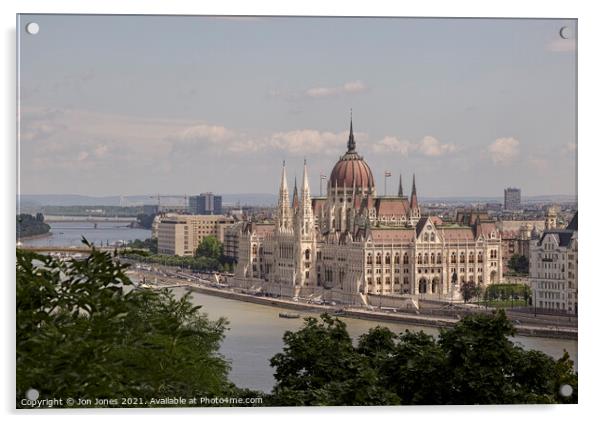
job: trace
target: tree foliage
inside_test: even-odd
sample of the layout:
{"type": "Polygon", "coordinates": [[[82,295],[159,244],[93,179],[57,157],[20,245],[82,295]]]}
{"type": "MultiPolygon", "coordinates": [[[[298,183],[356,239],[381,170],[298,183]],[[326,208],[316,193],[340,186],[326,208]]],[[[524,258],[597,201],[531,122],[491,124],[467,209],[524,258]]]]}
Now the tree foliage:
{"type": "Polygon", "coordinates": [[[328,315],[322,315],[320,320],[307,317],[304,327],[296,332],[287,332],[284,337],[285,349],[271,359],[271,364],[275,369],[276,383],[271,400],[274,405],[292,405],[467,404],[566,403],[575,403],[577,399],[577,377],[567,353],[558,361],[538,351],[528,351],[512,343],[509,338],[516,332],[502,310],[489,314],[479,314],[466,317],[452,328],[442,330],[438,338],[419,332],[406,331],[398,335],[383,327],[375,327],[359,338],[358,345],[354,347],[343,322],[328,315]],[[565,398],[560,393],[560,386],[569,384],[573,389],[572,395],[565,398]]]}
{"type": "Polygon", "coordinates": [[[217,352],[227,326],[224,318],[213,322],[192,303],[188,295],[177,300],[170,291],[135,290],[125,273],[125,265],[114,262],[109,253],[94,251],[82,261],[70,260],[65,261],[17,249],[17,314],[16,347],[17,407],[28,389],[34,388],[40,392],[40,398],[113,398],[128,397],[145,399],[172,396],[194,397],[205,396],[237,396],[240,392],[227,378],[229,363],[217,352]]]}
{"type": "Polygon", "coordinates": [[[32,236],[45,234],[50,231],[50,226],[44,222],[44,217],[42,213],[38,213],[34,216],[29,214],[20,214],[16,216],[16,235],[17,239],[32,236]]]}
{"type": "Polygon", "coordinates": [[[518,274],[529,274],[529,262],[528,258],[524,255],[514,254],[509,261],[509,268],[518,274]]]}
{"type": "Polygon", "coordinates": [[[209,235],[210,236],[205,236],[199,244],[195,252],[195,257],[203,257],[216,260],[222,260],[223,252],[223,245],[215,236],[209,235]]]}
{"type": "Polygon", "coordinates": [[[472,299],[472,298],[476,297],[479,292],[479,290],[475,282],[471,280],[467,281],[463,281],[460,287],[460,291],[463,299],[465,303],[472,299]]]}

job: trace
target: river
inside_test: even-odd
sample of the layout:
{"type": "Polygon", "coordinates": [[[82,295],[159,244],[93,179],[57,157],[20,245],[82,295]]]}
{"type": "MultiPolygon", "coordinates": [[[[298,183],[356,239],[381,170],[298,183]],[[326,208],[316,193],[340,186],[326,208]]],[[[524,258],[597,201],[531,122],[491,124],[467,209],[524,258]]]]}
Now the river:
{"type": "MultiPolygon", "coordinates": [[[[282,339],[285,331],[299,329],[303,323],[303,319],[287,319],[277,317],[280,311],[291,311],[275,307],[262,305],[206,295],[201,293],[193,292],[192,297],[194,304],[202,306],[202,310],[212,319],[226,317],[229,322],[228,329],[220,351],[232,364],[230,378],[237,386],[269,392],[275,383],[273,371],[269,364],[269,359],[282,350],[284,345],[282,339]]],[[[513,340],[525,348],[539,350],[555,358],[560,358],[566,349],[577,366],[577,341],[519,336],[513,340]]],[[[396,323],[380,322],[348,318],[341,318],[347,325],[349,333],[355,340],[362,334],[367,332],[370,328],[378,325],[385,326],[398,334],[406,329],[418,331],[422,330],[428,334],[436,335],[439,331],[434,328],[396,323]]],[[[173,292],[182,296],[186,291],[182,288],[175,288],[173,292]]],[[[317,314],[300,312],[301,316],[317,316],[317,314]]]]}
{"type": "Polygon", "coordinates": [[[136,239],[144,240],[151,237],[151,230],[127,227],[127,223],[121,222],[98,222],[95,228],[95,224],[91,222],[49,222],[51,228],[48,236],[21,241],[25,245],[43,247],[51,246],[55,247],[59,246],[63,247],[80,246],[82,237],[83,236],[89,241],[99,246],[108,244],[113,244],[118,241],[132,241],[136,239]]]}

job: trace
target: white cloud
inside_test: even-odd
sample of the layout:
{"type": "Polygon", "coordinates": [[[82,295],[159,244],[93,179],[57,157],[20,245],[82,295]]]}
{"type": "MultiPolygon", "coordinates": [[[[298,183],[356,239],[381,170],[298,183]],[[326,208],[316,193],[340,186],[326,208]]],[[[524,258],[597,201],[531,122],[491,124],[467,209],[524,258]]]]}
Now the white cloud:
{"type": "Polygon", "coordinates": [[[517,157],[519,153],[519,147],[520,143],[517,139],[510,137],[506,138],[500,138],[496,139],[493,143],[489,145],[488,150],[489,156],[494,164],[506,164],[510,163],[513,159],[517,157]]]}
{"type": "Polygon", "coordinates": [[[344,83],[342,86],[328,87],[318,87],[310,88],[305,91],[305,95],[312,98],[330,97],[342,94],[350,93],[358,93],[366,90],[367,86],[361,81],[357,80],[344,83]]]}
{"type": "Polygon", "coordinates": [[[419,141],[415,142],[411,142],[406,140],[400,140],[395,137],[387,136],[386,137],[372,145],[372,150],[376,153],[396,153],[407,157],[409,154],[416,153],[429,157],[434,157],[454,153],[458,148],[453,144],[444,144],[432,136],[426,136],[419,141]]]}
{"type": "Polygon", "coordinates": [[[272,134],[263,148],[272,148],[286,151],[292,154],[313,154],[317,153],[324,154],[332,154],[336,152],[340,152],[345,148],[345,144],[348,134],[345,132],[336,133],[328,132],[321,132],[316,130],[306,129],[297,130],[272,134]]]}

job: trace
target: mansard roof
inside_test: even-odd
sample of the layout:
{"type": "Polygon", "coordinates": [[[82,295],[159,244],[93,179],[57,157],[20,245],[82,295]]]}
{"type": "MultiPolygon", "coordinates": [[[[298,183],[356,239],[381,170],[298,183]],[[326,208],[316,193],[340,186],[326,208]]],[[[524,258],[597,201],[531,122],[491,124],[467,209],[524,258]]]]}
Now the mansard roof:
{"type": "Polygon", "coordinates": [[[546,230],[541,237],[537,245],[540,246],[545,238],[545,237],[549,235],[557,237],[559,246],[562,247],[568,247],[573,237],[575,231],[569,230],[546,230]]]}
{"type": "Polygon", "coordinates": [[[568,230],[577,231],[578,229],[578,223],[577,212],[576,212],[566,229],[568,230]]]}
{"type": "Polygon", "coordinates": [[[448,242],[462,242],[468,240],[474,240],[475,238],[472,227],[450,227],[440,228],[443,234],[443,238],[448,242]]]}

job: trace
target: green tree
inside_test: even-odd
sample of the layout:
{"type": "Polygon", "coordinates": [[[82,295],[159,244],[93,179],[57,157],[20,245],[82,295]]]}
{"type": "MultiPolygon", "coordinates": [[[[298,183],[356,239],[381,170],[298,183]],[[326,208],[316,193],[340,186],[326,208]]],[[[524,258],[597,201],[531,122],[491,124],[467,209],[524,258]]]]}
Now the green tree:
{"type": "Polygon", "coordinates": [[[223,255],[223,247],[221,242],[214,236],[210,235],[211,236],[205,236],[199,244],[195,253],[195,256],[199,257],[203,257],[216,260],[220,260],[223,255]]]}
{"type": "Polygon", "coordinates": [[[523,255],[515,254],[509,259],[509,268],[515,272],[521,274],[529,274],[529,261],[527,257],[523,255]]]}
{"type": "Polygon", "coordinates": [[[17,249],[16,322],[16,357],[17,407],[27,390],[33,387],[40,392],[40,398],[112,398],[129,397],[147,399],[159,397],[235,396],[240,392],[227,378],[229,365],[218,351],[227,323],[224,319],[213,321],[192,304],[188,295],[177,300],[170,291],[135,290],[125,273],[125,265],[114,262],[110,254],[94,250],[83,260],[63,261],[17,249]]]}
{"type": "Polygon", "coordinates": [[[464,318],[453,327],[441,330],[438,339],[423,332],[405,332],[398,335],[383,327],[374,328],[359,338],[358,345],[354,347],[343,322],[323,314],[320,321],[308,317],[300,331],[285,333],[285,349],[271,360],[277,382],[270,399],[272,405],[307,405],[448,404],[577,403],[577,375],[567,354],[557,361],[538,351],[527,351],[511,342],[510,338],[516,331],[502,310],[489,314],[478,314],[464,318]],[[560,387],[566,384],[573,388],[572,394],[565,398],[560,393],[560,387]]]}

